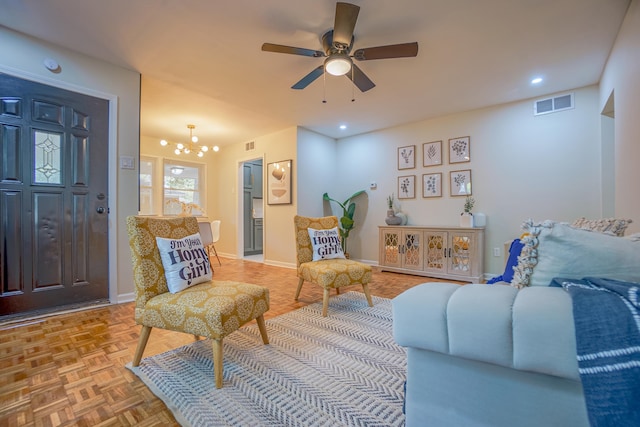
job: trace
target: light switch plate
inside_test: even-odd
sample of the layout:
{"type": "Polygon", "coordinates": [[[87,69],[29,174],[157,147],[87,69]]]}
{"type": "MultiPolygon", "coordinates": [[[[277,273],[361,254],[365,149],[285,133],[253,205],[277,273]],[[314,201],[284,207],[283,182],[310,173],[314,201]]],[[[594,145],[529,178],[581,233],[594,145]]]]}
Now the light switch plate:
{"type": "Polygon", "coordinates": [[[120,168],[123,169],[131,169],[131,170],[135,169],[135,162],[133,157],[129,156],[121,156],[120,159],[120,168]]]}

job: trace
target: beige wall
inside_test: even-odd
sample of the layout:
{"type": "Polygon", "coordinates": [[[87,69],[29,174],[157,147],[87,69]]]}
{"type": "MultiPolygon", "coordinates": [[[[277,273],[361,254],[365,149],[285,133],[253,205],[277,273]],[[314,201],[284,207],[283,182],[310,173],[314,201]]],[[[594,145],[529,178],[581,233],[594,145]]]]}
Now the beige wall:
{"type": "Polygon", "coordinates": [[[630,5],[626,16],[602,76],[600,87],[600,110],[604,109],[609,96],[613,93],[615,101],[614,106],[615,117],[614,121],[615,167],[615,213],[616,217],[632,218],[635,222],[631,224],[629,232],[640,232],[640,169],[637,164],[640,159],[640,122],[639,118],[640,102],[640,0],[633,0],[630,5]]]}
{"type": "Polygon", "coordinates": [[[126,216],[138,212],[138,170],[122,170],[118,168],[118,156],[133,156],[137,165],[139,133],[139,97],[140,77],[138,73],[108,64],[17,33],[0,26],[0,71],[23,78],[110,100],[109,208],[110,296],[112,303],[133,298],[132,269],[125,220],[126,216]],[[43,65],[44,58],[54,58],[61,65],[61,72],[57,74],[50,73],[43,65]]]}
{"type": "MultiPolygon", "coordinates": [[[[212,218],[221,219],[221,238],[216,247],[221,253],[235,257],[242,257],[243,245],[242,227],[238,225],[242,217],[242,162],[262,158],[265,171],[267,164],[283,160],[293,160],[294,175],[297,170],[296,157],[297,127],[292,127],[278,132],[256,138],[254,142],[255,149],[249,152],[245,151],[245,142],[225,146],[216,154],[209,182],[215,190],[208,192],[213,204],[212,218]]],[[[292,266],[295,262],[295,249],[290,243],[293,236],[293,226],[292,219],[297,209],[298,200],[295,196],[298,188],[297,180],[293,179],[293,203],[289,205],[268,205],[265,188],[264,209],[264,262],[273,265],[292,266]]]]}
{"type": "Polygon", "coordinates": [[[345,186],[340,180],[337,158],[337,147],[336,140],[316,133],[303,128],[298,128],[297,169],[297,176],[298,190],[297,194],[298,206],[297,213],[304,216],[318,216],[323,214],[323,210],[326,206],[323,201],[322,196],[327,191],[331,197],[339,196],[345,186]]]}
{"type": "Polygon", "coordinates": [[[368,203],[359,204],[355,216],[360,226],[351,233],[349,250],[353,257],[374,263],[378,261],[378,226],[383,225],[387,209],[386,198],[392,193],[398,194],[397,182],[400,175],[416,175],[416,199],[396,200],[396,207],[408,215],[410,225],[458,225],[459,214],[463,211],[464,197],[450,197],[449,171],[471,169],[473,198],[477,201],[473,212],[486,214],[485,273],[501,274],[504,263],[502,255],[494,258],[492,248],[497,247],[502,251],[504,241],[520,236],[522,223],[525,219],[571,221],[580,216],[598,218],[601,210],[600,174],[601,164],[599,134],[598,91],[596,86],[574,90],[575,109],[539,116],[533,116],[533,100],[501,105],[419,122],[338,141],[338,159],[340,175],[349,186],[346,196],[357,190],[369,188],[369,183],[375,180],[378,189],[368,190],[368,203]],[[448,164],[448,138],[471,136],[471,162],[448,164]],[[422,143],[443,140],[443,166],[422,167],[422,143]],[[443,173],[443,197],[426,199],[422,197],[422,174],[443,173]],[[398,171],[397,166],[397,147],[417,145],[416,169],[398,171]]]}

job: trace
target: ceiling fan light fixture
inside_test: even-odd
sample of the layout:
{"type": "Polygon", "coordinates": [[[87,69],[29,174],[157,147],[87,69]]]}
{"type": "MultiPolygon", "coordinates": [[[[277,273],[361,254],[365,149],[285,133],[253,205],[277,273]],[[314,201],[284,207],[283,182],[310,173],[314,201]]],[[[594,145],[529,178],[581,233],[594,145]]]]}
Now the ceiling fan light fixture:
{"type": "Polygon", "coordinates": [[[339,76],[347,74],[351,69],[352,65],[352,61],[350,57],[346,54],[342,53],[333,54],[326,59],[324,65],[326,71],[330,74],[335,76],[339,76]]]}

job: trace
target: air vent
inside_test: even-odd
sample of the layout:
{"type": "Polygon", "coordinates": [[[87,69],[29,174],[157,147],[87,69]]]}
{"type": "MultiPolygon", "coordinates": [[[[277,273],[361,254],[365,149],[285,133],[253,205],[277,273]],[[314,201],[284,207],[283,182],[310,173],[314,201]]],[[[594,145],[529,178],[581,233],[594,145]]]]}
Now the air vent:
{"type": "Polygon", "coordinates": [[[253,141],[245,143],[245,151],[253,151],[255,148],[255,143],[256,142],[253,141]]]}
{"type": "Polygon", "coordinates": [[[534,102],[534,115],[538,115],[561,111],[574,108],[574,94],[570,93],[556,97],[538,100],[534,102]]]}

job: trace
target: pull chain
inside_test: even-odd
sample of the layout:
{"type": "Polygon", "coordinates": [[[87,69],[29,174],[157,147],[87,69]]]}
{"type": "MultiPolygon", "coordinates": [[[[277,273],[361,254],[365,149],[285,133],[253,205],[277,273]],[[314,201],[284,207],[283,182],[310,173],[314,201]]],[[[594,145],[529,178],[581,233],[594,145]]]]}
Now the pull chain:
{"type": "Polygon", "coordinates": [[[326,72],[323,68],[323,98],[322,103],[326,104],[327,103],[326,98],[326,72]]]}
{"type": "Polygon", "coordinates": [[[355,102],[355,89],[354,72],[354,67],[352,64],[351,71],[352,77],[351,79],[353,84],[352,85],[352,97],[351,102],[355,102]]]}

